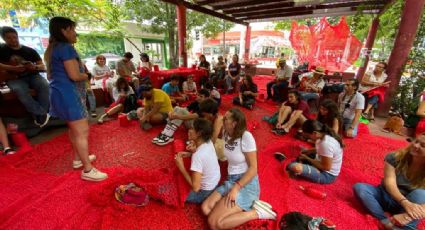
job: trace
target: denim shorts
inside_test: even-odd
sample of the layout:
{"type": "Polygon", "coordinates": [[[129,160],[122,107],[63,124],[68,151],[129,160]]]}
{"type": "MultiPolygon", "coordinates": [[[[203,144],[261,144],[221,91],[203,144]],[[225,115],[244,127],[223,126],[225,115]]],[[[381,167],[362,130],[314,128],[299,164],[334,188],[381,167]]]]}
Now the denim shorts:
{"type": "MultiPolygon", "coordinates": [[[[258,178],[258,174],[247,184],[240,190],[238,194],[236,199],[236,203],[239,207],[245,211],[248,211],[252,209],[252,206],[254,201],[259,199],[260,191],[260,187],[258,178]]],[[[221,196],[225,197],[230,190],[231,190],[235,183],[235,182],[240,180],[244,174],[237,174],[233,175],[228,175],[228,177],[226,181],[220,186],[216,189],[217,192],[221,194],[221,196]]]]}
{"type": "Polygon", "coordinates": [[[194,203],[199,204],[203,202],[214,190],[201,190],[197,192],[191,191],[187,198],[186,197],[186,202],[190,203],[194,203]]]}
{"type": "MultiPolygon", "coordinates": [[[[316,168],[313,166],[306,164],[301,164],[303,168],[301,173],[296,175],[304,178],[312,182],[322,184],[329,184],[334,182],[336,178],[336,176],[332,175],[327,172],[321,171],[316,168]]],[[[293,172],[292,168],[294,164],[299,162],[294,161],[290,163],[287,167],[287,169],[291,172],[293,172]]]]}
{"type": "MultiPolygon", "coordinates": [[[[343,118],[343,130],[346,131],[349,129],[352,124],[352,119],[343,118]]],[[[353,130],[353,137],[356,137],[358,132],[358,125],[356,125],[353,130]]]]}

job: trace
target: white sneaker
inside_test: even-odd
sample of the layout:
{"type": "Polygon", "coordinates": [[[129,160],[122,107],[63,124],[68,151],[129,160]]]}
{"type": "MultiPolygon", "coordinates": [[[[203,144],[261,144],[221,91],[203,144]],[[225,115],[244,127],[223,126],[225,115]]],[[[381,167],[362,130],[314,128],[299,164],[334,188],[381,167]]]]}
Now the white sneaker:
{"type": "Polygon", "coordinates": [[[258,215],[259,219],[270,219],[275,220],[277,215],[272,209],[272,206],[266,202],[258,200],[257,199],[254,203],[253,207],[256,211],[258,215]]]}
{"type": "MultiPolygon", "coordinates": [[[[73,163],[73,168],[76,169],[77,169],[83,166],[82,161],[80,160],[74,160],[73,163]]],[[[91,163],[93,161],[96,160],[96,156],[93,154],[91,154],[88,156],[91,163]]]]}
{"type": "Polygon", "coordinates": [[[160,146],[163,146],[168,144],[169,143],[174,141],[174,138],[173,137],[169,137],[166,135],[162,135],[162,137],[158,139],[156,143],[154,143],[160,146]]]}
{"type": "Polygon", "coordinates": [[[108,176],[107,174],[100,171],[93,167],[89,172],[84,172],[84,169],[81,173],[81,179],[89,181],[100,181],[104,180],[108,178],[108,176]]]}

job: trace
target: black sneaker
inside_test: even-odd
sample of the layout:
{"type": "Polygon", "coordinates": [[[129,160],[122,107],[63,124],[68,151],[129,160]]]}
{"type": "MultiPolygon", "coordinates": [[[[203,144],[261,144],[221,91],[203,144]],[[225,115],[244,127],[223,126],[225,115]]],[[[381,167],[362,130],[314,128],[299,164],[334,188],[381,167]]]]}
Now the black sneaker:
{"type": "Polygon", "coordinates": [[[162,135],[162,137],[158,139],[158,140],[155,144],[162,146],[174,141],[174,139],[175,138],[171,137],[165,135],[162,135]]]}
{"type": "Polygon", "coordinates": [[[152,139],[152,143],[156,143],[161,139],[162,139],[163,134],[161,133],[159,134],[158,135],[158,136],[152,139]]]}
{"type": "Polygon", "coordinates": [[[36,119],[34,121],[35,124],[41,128],[45,126],[49,122],[50,116],[51,115],[47,113],[47,114],[39,116],[36,116],[36,119]]]}
{"type": "Polygon", "coordinates": [[[275,159],[276,159],[280,162],[281,162],[287,158],[284,154],[279,152],[275,152],[274,155],[275,159]]]}

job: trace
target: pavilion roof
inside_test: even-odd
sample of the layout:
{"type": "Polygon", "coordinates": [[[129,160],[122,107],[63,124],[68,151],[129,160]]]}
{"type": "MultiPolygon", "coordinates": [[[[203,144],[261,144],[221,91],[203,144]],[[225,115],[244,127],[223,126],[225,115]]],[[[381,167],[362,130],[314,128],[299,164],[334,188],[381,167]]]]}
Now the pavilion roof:
{"type": "Polygon", "coordinates": [[[361,12],[365,14],[378,14],[393,0],[195,0],[191,1],[185,0],[162,0],[162,1],[175,4],[182,4],[187,8],[240,24],[246,25],[251,22],[268,21],[272,21],[288,19],[298,19],[315,17],[334,16],[352,15],[361,12]]]}

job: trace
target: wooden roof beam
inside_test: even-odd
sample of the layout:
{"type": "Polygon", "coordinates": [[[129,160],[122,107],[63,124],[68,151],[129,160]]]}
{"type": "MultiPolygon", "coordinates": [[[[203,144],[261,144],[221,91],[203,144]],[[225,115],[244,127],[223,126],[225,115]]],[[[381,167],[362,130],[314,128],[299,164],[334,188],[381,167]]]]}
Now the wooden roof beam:
{"type": "Polygon", "coordinates": [[[237,8],[242,8],[250,6],[257,6],[266,4],[271,3],[285,3],[285,2],[294,4],[293,0],[266,0],[268,1],[262,0],[251,0],[241,3],[234,3],[218,5],[210,5],[216,10],[224,9],[237,8]]]}
{"type": "Polygon", "coordinates": [[[185,0],[163,0],[161,1],[165,2],[177,5],[177,4],[181,4],[185,6],[186,8],[200,12],[206,14],[219,18],[232,22],[239,24],[241,24],[246,26],[249,24],[248,23],[241,20],[239,20],[224,14],[216,12],[216,11],[208,9],[199,5],[184,1],[185,0]]]}

